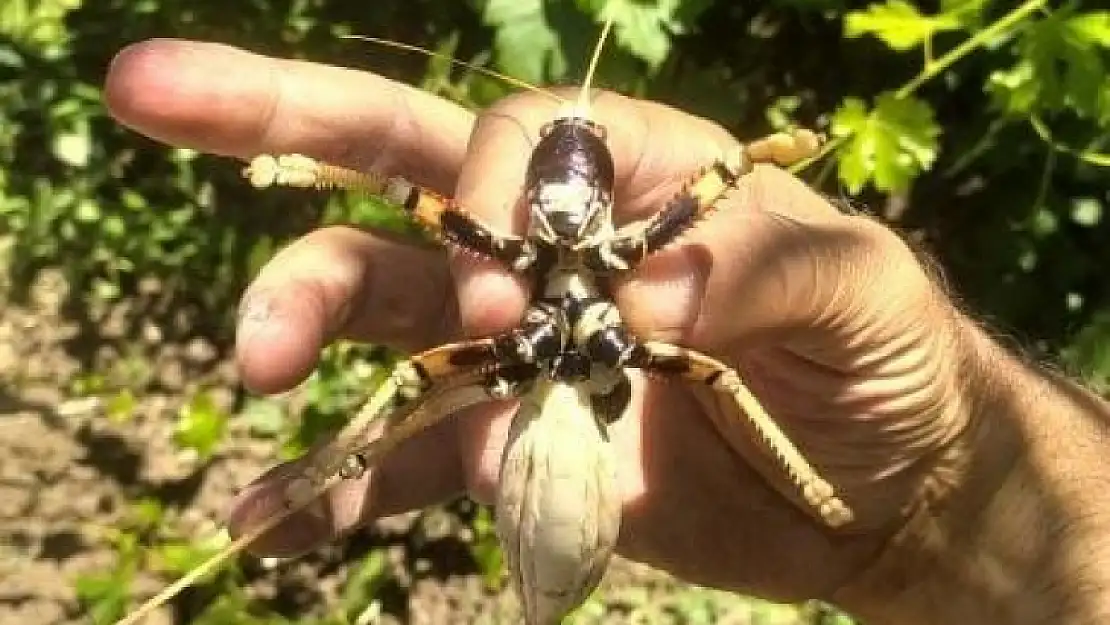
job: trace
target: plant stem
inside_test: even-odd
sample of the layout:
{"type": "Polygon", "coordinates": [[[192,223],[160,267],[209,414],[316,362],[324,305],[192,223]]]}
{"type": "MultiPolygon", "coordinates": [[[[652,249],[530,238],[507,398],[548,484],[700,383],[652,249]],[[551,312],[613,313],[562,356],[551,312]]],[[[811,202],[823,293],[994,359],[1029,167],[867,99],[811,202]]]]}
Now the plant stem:
{"type": "Polygon", "coordinates": [[[1027,0],[1023,4],[984,29],[979,31],[934,62],[927,64],[920,73],[896,91],[896,97],[901,98],[909,96],[924,84],[934,78],[956,62],[977,48],[998,36],[1031,13],[1035,12],[1045,6],[1048,0],[1027,0]]]}
{"type": "MultiPolygon", "coordinates": [[[[985,28],[976,33],[934,62],[927,62],[920,72],[901,87],[895,91],[895,96],[900,99],[910,96],[922,86],[937,76],[959,60],[1015,25],[1032,13],[1041,9],[1047,5],[1048,0],[1026,0],[1023,4],[985,28]]],[[[840,136],[829,141],[813,156],[790,167],[789,172],[798,173],[837,149],[850,137],[840,136]]]]}

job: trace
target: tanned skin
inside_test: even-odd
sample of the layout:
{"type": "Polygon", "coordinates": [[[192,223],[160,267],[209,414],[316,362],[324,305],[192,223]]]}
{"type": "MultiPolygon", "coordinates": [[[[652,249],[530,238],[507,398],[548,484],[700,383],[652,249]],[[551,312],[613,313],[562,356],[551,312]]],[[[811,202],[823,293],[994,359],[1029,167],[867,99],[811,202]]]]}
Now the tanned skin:
{"type": "MultiPolygon", "coordinates": [[[[700,349],[739,369],[767,409],[852,505],[857,519],[847,530],[830,531],[799,511],[751,468],[760,457],[711,395],[696,396],[679,385],[636,385],[631,412],[614,425],[625,505],[620,551],[693,582],[785,600],[829,599],[872,624],[987,623],[1002,625],[1106,622],[1110,615],[1110,488],[1110,407],[1072,382],[1023,363],[967,319],[897,235],[869,218],[844,215],[796,179],[776,168],[760,167],[682,240],[651,257],[615,291],[622,313],[637,336],[700,349]]],[[[118,54],[107,79],[107,104],[121,123],[167,143],[245,159],[261,153],[302,153],[337,164],[403,176],[450,197],[492,226],[520,233],[518,203],[527,155],[555,106],[538,95],[513,96],[476,117],[448,102],[379,76],[332,67],[271,59],[212,44],[162,40],[135,45],[118,54]]],[[[488,336],[517,325],[529,298],[521,283],[493,263],[411,246],[349,227],[314,231],[284,250],[262,271],[245,297],[236,347],[243,380],[258,393],[287,390],[305,378],[327,341],[347,337],[415,351],[465,336],[488,336]]],[[[283,556],[305,551],[376,518],[467,494],[488,502],[493,491],[511,407],[470,410],[405,444],[368,476],[335,489],[315,510],[295,516],[253,550],[283,556]]],[[[663,106],[602,92],[593,102],[596,121],[606,126],[616,166],[616,219],[638,221],[657,211],[689,175],[734,147],[734,139],[711,123],[663,106]]],[[[230,515],[239,528],[281,506],[283,466],[242,493],[230,515]]]]}

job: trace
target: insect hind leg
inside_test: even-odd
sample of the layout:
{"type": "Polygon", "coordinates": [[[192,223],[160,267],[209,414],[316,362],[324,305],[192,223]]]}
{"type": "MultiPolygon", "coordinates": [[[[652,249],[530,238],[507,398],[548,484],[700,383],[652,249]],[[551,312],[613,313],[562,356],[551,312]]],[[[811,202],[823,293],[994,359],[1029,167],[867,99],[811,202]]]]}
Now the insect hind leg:
{"type": "Polygon", "coordinates": [[[853,521],[853,512],[836,493],[831,484],[821,476],[762,406],[758,400],[743,383],[738,372],[723,363],[696,351],[664,343],[647,342],[637,345],[626,366],[665,376],[679,378],[691,383],[703,385],[732,400],[743,416],[745,424],[755,436],[753,437],[770,464],[759,462],[753,463],[772,484],[778,484],[784,473],[789,479],[793,491],[784,492],[791,500],[802,504],[830,527],[837,528],[853,521]]]}
{"type": "Polygon", "coordinates": [[[853,513],[836,494],[832,486],[818,473],[747,388],[735,370],[708,356],[692,350],[659,342],[641,342],[634,338],[624,325],[615,304],[605,301],[598,301],[586,307],[576,321],[574,328],[575,343],[583,346],[589,358],[610,371],[628,367],[704,385],[732,400],[745,418],[745,422],[766,461],[755,463],[772,484],[780,484],[784,473],[792,488],[783,494],[810,510],[831,527],[838,527],[852,521],[853,513]]]}

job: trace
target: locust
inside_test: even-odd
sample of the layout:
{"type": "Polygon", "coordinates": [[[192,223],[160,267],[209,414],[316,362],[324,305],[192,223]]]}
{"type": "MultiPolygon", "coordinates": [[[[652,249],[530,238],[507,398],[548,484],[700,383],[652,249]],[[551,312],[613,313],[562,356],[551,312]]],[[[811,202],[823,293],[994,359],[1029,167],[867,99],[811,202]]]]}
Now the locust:
{"type": "Polygon", "coordinates": [[[614,224],[615,163],[606,142],[606,129],[590,117],[590,83],[612,21],[606,21],[576,101],[566,101],[542,131],[528,160],[522,200],[528,211],[527,231],[519,235],[493,229],[452,200],[398,177],[342,168],[296,154],[256,156],[243,172],[253,186],[340,189],[376,195],[402,208],[409,218],[447,246],[454,246],[493,260],[526,279],[533,297],[518,326],[504,333],[435,347],[402,360],[352,419],[329,442],[312,450],[284,491],[285,510],[255,526],[118,623],[131,625],[340,482],[360,477],[403,441],[466,407],[493,401],[518,399],[501,465],[495,508],[497,531],[527,625],[554,625],[583,601],[601,580],[618,538],[621,509],[614,458],[607,429],[627,408],[631,395],[630,375],[634,372],[708,388],[733,405],[766,460],[766,479],[787,482],[793,501],[832,529],[851,523],[854,513],[769,416],[735,370],[710,356],[678,345],[640,340],[626,327],[609,289],[614,278],[633,272],[645,258],[669,246],[714,210],[718,202],[761,162],[784,167],[818,153],[819,136],[805,129],[776,134],[745,144],[692,174],[686,184],[647,221],[617,229],[614,224]]]}

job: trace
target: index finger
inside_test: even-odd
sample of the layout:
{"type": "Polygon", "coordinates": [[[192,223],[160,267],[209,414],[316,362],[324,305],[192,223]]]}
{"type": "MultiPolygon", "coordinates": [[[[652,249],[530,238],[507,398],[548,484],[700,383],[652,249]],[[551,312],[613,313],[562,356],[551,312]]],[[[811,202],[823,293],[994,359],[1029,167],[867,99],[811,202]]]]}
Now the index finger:
{"type": "Polygon", "coordinates": [[[261,153],[302,153],[340,166],[399,174],[444,193],[452,191],[464,154],[474,115],[457,105],[409,86],[362,71],[298,61],[268,58],[225,45],[161,38],[128,46],[113,59],[106,81],[105,96],[108,108],[121,123],[157,140],[212,153],[249,159],[261,153]]]}

